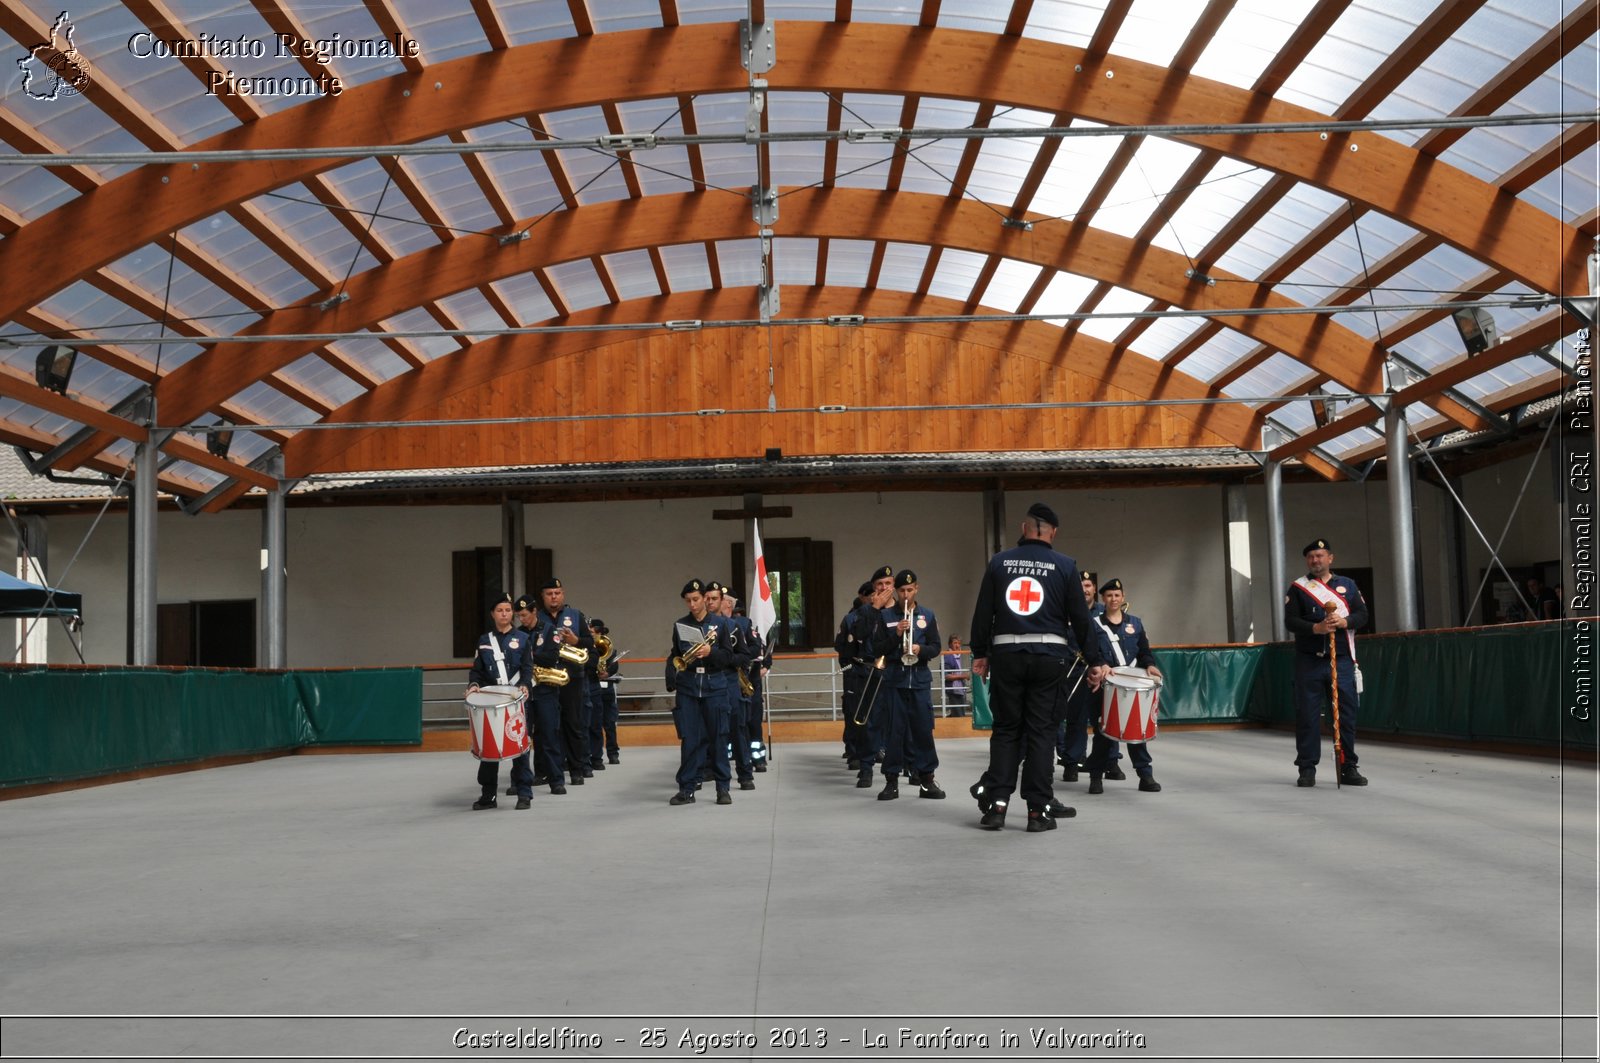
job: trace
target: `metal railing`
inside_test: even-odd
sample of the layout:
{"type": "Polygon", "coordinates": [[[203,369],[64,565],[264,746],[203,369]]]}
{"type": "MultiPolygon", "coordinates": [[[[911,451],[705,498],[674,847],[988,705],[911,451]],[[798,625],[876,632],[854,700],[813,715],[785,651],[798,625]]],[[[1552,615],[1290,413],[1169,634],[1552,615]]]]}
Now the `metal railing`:
{"type": "MultiPolygon", "coordinates": [[[[842,674],[834,653],[790,653],[775,655],[772,669],[766,677],[767,697],[772,719],[841,719],[843,694],[842,674]]],[[[670,722],[675,697],[665,689],[665,658],[629,658],[618,682],[619,722],[670,722]]],[[[466,722],[463,700],[468,666],[460,664],[424,665],[423,725],[441,727],[466,722]]],[[[955,715],[957,710],[970,711],[970,700],[964,703],[951,699],[942,656],[929,665],[934,669],[933,704],[937,716],[955,715]]],[[[961,650],[962,673],[969,671],[969,654],[961,650]]]]}

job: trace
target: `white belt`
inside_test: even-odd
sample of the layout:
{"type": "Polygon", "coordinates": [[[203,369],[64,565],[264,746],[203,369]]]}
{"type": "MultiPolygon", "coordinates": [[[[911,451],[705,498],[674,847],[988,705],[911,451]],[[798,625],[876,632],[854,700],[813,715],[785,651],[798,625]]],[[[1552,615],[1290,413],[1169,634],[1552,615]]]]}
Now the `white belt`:
{"type": "Polygon", "coordinates": [[[1036,634],[1004,634],[994,636],[991,640],[992,645],[1004,645],[1026,643],[1048,643],[1065,645],[1069,643],[1065,637],[1052,634],[1036,634]]]}
{"type": "Polygon", "coordinates": [[[696,674],[705,674],[706,670],[704,666],[695,668],[696,674]]]}

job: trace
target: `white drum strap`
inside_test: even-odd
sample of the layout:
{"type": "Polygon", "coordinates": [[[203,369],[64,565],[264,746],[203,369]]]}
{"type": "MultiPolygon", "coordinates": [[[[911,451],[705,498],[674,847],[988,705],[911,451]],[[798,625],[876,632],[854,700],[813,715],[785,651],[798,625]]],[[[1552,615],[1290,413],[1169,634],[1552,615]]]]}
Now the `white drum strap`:
{"type": "Polygon", "coordinates": [[[504,653],[501,646],[500,641],[495,632],[491,632],[489,636],[496,669],[498,675],[499,685],[507,686],[515,684],[520,678],[520,669],[516,676],[508,677],[506,669],[504,653]]]}
{"type": "Polygon", "coordinates": [[[1119,667],[1127,667],[1128,663],[1120,642],[1113,627],[1105,622],[1105,614],[1101,614],[1094,619],[1110,636],[1110,645],[1119,667]]]}

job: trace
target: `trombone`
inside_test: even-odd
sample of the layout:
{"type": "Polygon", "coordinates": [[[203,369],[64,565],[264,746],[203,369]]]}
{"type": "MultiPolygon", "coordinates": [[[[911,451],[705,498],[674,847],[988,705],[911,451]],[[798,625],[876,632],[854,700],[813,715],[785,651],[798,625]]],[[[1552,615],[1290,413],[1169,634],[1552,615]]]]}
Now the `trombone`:
{"type": "Polygon", "coordinates": [[[698,652],[702,647],[709,648],[716,641],[717,629],[713,628],[706,633],[704,638],[682,654],[672,657],[672,663],[676,671],[682,672],[688,669],[696,658],[698,652]]]}

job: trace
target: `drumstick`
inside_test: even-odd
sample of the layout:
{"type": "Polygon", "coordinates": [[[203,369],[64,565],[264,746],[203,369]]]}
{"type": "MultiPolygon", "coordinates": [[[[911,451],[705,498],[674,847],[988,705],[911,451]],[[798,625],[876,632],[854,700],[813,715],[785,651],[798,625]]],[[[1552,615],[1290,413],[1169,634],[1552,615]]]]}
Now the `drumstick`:
{"type": "Polygon", "coordinates": [[[1337,684],[1337,639],[1336,630],[1329,630],[1330,650],[1331,709],[1332,713],[1333,735],[1336,757],[1336,788],[1342,788],[1342,775],[1343,755],[1339,716],[1339,694],[1337,684]]]}

